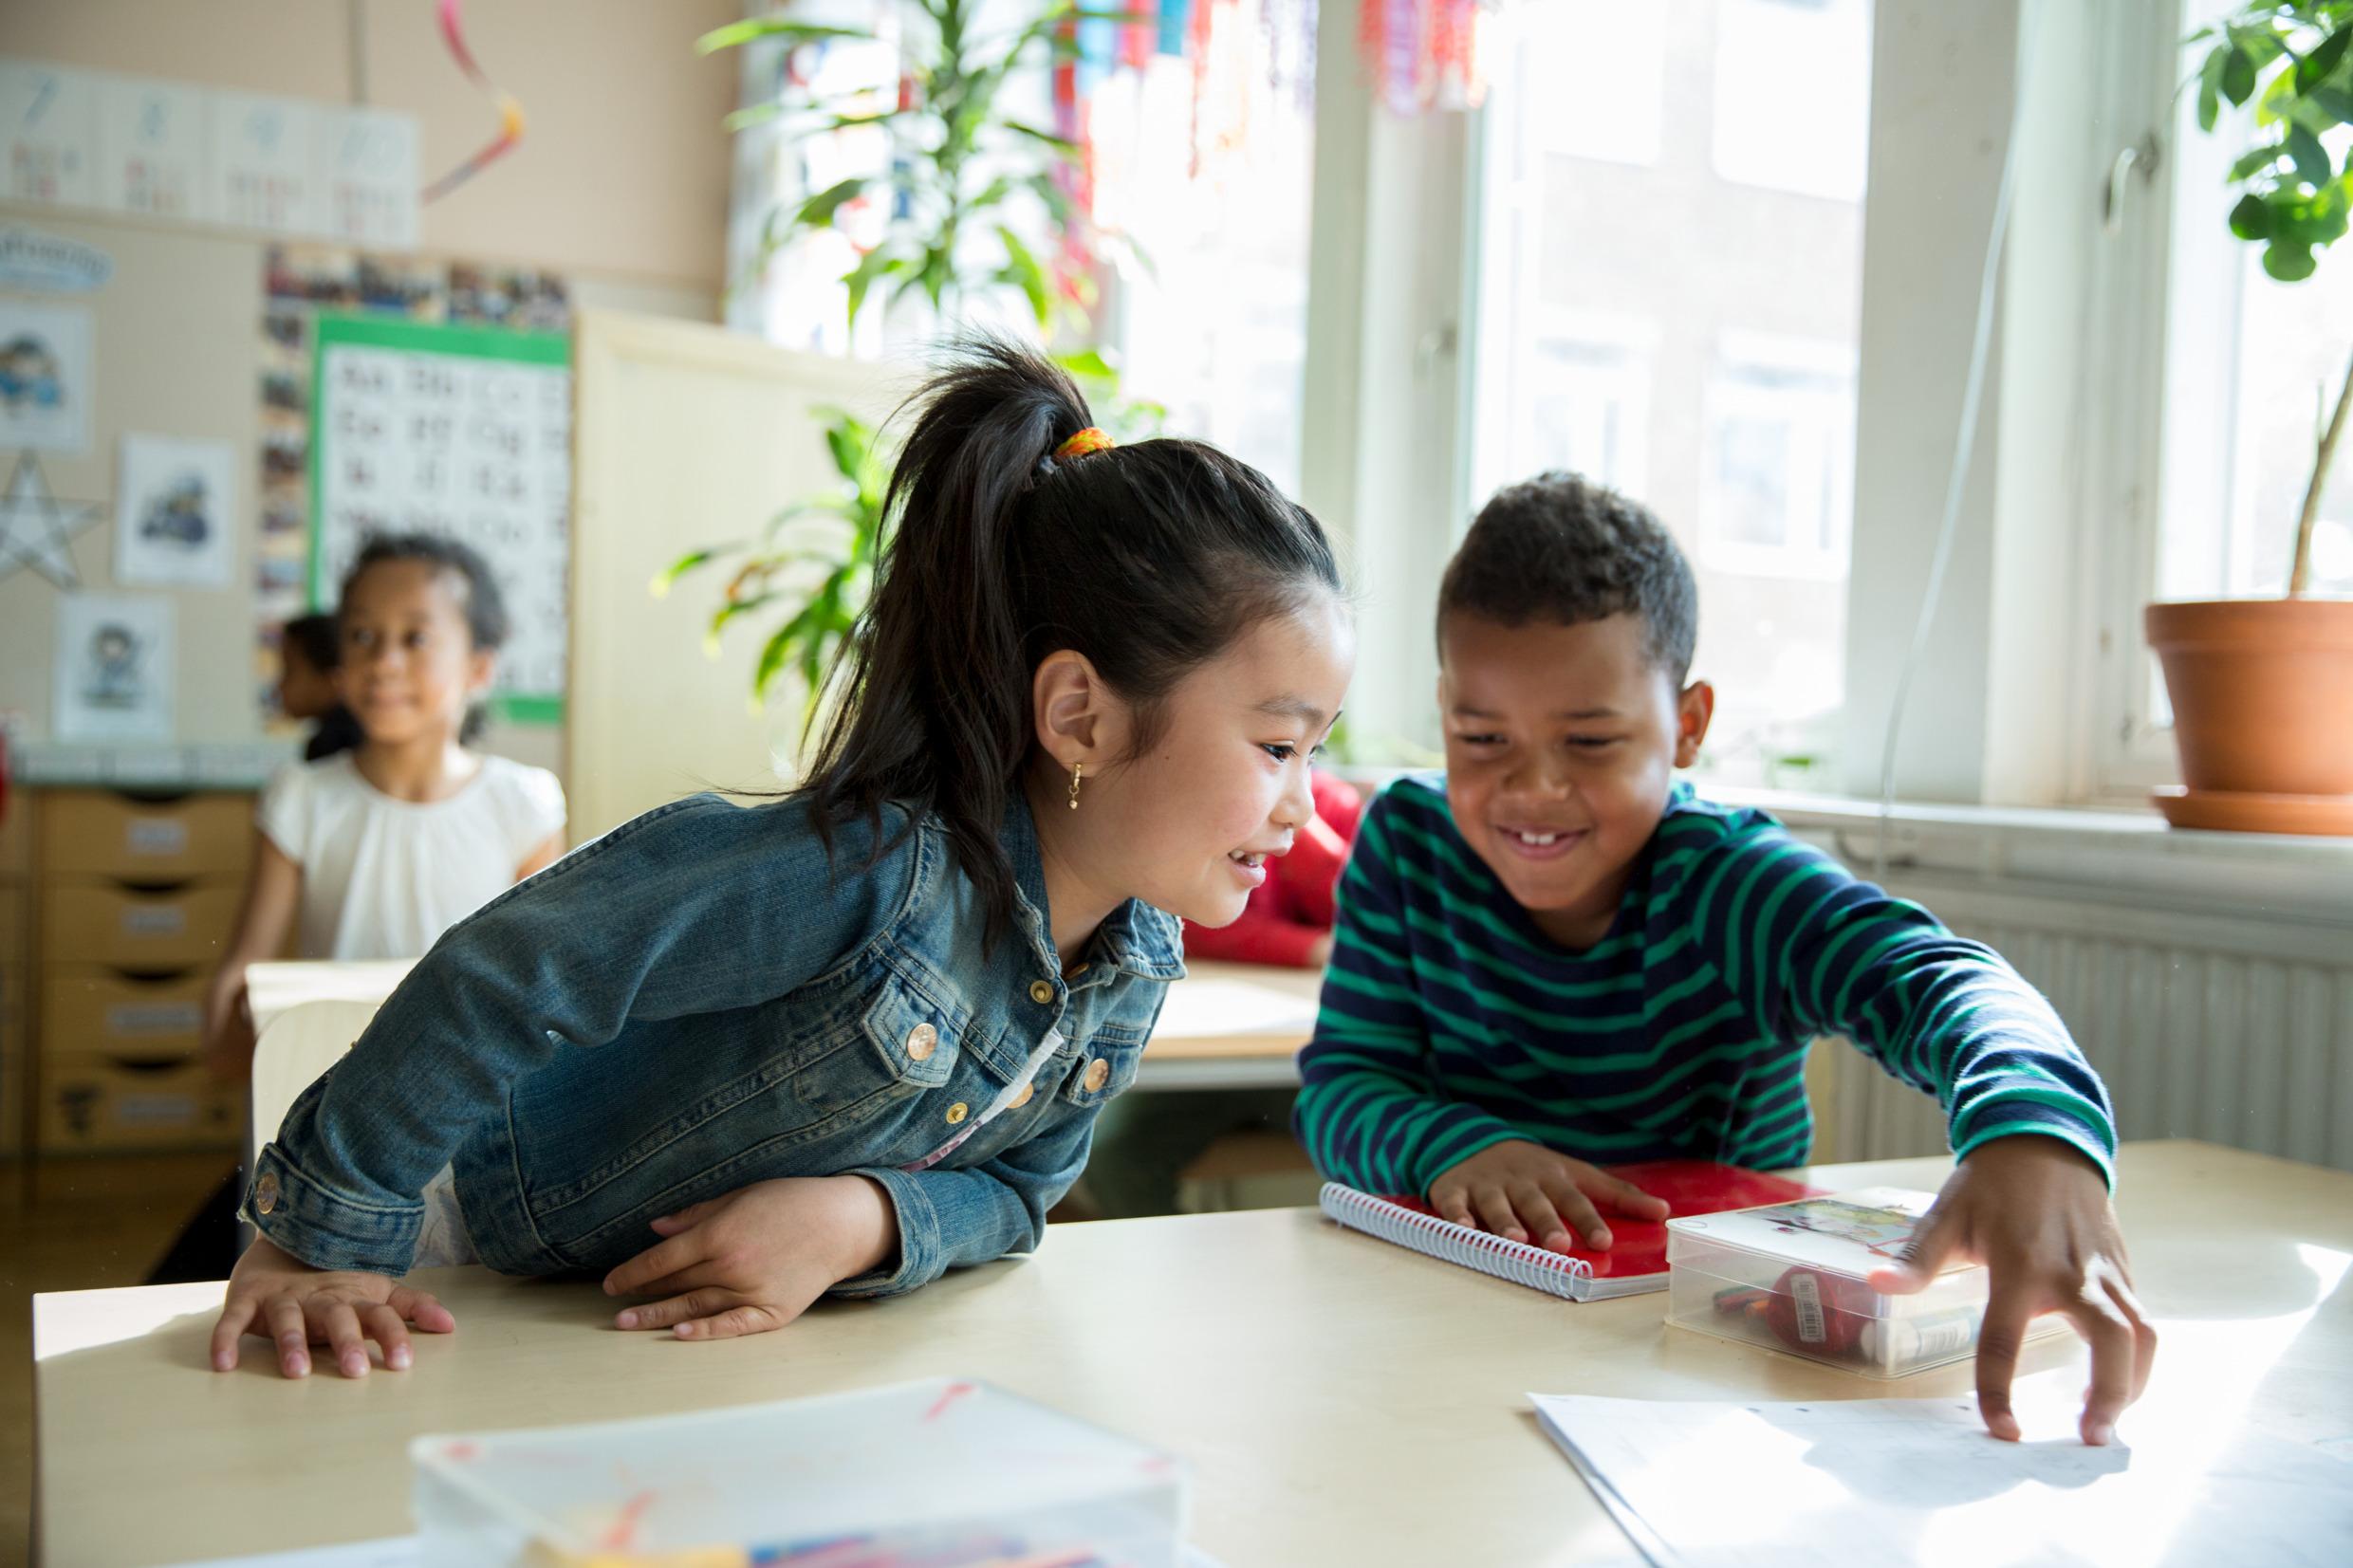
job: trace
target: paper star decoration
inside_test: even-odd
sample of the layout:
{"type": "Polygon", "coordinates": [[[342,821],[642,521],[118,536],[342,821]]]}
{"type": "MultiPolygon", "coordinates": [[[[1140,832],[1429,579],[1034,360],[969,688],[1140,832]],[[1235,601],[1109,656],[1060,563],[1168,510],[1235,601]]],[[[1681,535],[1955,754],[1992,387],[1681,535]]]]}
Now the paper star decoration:
{"type": "Polygon", "coordinates": [[[21,454],[4,496],[0,496],[0,579],[22,567],[30,567],[61,589],[78,588],[82,582],[68,544],[72,536],[102,521],[101,504],[61,503],[52,493],[32,456],[21,454]]]}

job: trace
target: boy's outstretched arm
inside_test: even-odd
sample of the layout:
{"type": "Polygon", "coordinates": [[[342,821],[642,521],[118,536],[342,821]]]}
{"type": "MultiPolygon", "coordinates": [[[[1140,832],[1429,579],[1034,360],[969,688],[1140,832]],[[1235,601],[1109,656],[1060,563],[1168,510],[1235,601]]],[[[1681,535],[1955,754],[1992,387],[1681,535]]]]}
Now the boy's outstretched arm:
{"type": "Polygon", "coordinates": [[[1916,1234],[1908,1265],[1875,1277],[1875,1288],[1902,1292],[1922,1289],[1941,1267],[1962,1260],[1988,1264],[1992,1294],[1976,1357],[1981,1412],[1995,1436],[2017,1438],[2009,1388],[2029,1320],[2043,1312],[2065,1312],[2091,1344],[2094,1370],[2081,1429],[2086,1443],[2106,1443],[2119,1413],[2146,1385],[2157,1337],[2133,1292],[2128,1261],[2110,1200],[2116,1136],[2108,1094],[2049,1005],[1993,950],[1951,933],[1925,910],[1857,879],[1825,854],[1773,832],[1728,847],[1710,869],[1697,907],[1703,936],[1726,957],[1725,979],[1766,1026],[1782,1039],[1842,1033],[1899,1079],[1939,1098],[1959,1163],[1916,1234]]]}

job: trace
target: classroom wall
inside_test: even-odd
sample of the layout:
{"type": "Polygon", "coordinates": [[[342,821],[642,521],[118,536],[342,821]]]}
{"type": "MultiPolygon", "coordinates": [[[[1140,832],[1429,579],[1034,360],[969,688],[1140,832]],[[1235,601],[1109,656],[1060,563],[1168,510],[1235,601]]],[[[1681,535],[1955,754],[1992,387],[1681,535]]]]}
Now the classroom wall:
{"type": "MultiPolygon", "coordinates": [[[[550,267],[567,277],[577,305],[713,321],[721,284],[730,160],[720,120],[734,101],[734,65],[693,55],[693,38],[738,13],[733,0],[475,0],[465,9],[470,45],[488,71],[525,104],[527,138],[512,154],[422,214],[423,254],[550,267]]],[[[259,471],[258,346],[266,236],[214,228],[122,220],[62,209],[0,202],[0,221],[83,241],[113,258],[114,277],[95,294],[28,296],[89,307],[95,319],[98,403],[89,452],[43,455],[42,470],[61,500],[105,503],[104,522],[77,535],[73,551],[85,589],[110,591],[120,437],[127,431],[230,440],[236,446],[242,538],[236,573],[226,590],[176,589],[178,741],[191,744],[250,741],[263,732],[251,677],[255,617],[251,578],[259,471]]],[[[464,82],[440,43],[430,0],[272,3],[262,0],[11,0],[0,9],[0,54],[227,88],[341,101],[351,96],[353,37],[361,42],[368,101],[417,116],[427,178],[470,154],[496,126],[491,105],[464,82]]],[[[48,737],[57,590],[32,572],[0,578],[0,708],[28,739],[48,737]]],[[[492,748],[545,766],[558,766],[561,736],[545,729],[493,731],[492,748]]]]}
{"type": "MultiPolygon", "coordinates": [[[[469,0],[462,12],[471,51],[492,80],[523,103],[526,139],[489,172],[424,211],[422,249],[480,259],[520,262],[691,287],[714,298],[721,286],[731,163],[720,120],[734,106],[735,57],[695,57],[693,39],[741,13],[736,0],[469,0]]],[[[9,0],[0,7],[0,53],[69,65],[336,102],[354,99],[353,16],[359,18],[360,66],[369,105],[415,115],[421,124],[421,168],[431,180],[481,146],[497,129],[496,110],[450,60],[430,0],[9,0]]]]}

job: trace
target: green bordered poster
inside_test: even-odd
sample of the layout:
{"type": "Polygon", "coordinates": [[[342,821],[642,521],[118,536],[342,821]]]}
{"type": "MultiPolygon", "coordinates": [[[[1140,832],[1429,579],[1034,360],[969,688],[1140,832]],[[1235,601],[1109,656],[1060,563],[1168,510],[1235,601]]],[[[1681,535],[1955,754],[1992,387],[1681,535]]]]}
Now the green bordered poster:
{"type": "Polygon", "coordinates": [[[331,608],[343,574],[370,534],[429,531],[460,539],[485,555],[500,586],[511,624],[490,702],[510,722],[560,724],[566,665],[570,404],[569,342],[564,335],[324,314],[316,321],[311,408],[309,598],[314,608],[331,608]]]}

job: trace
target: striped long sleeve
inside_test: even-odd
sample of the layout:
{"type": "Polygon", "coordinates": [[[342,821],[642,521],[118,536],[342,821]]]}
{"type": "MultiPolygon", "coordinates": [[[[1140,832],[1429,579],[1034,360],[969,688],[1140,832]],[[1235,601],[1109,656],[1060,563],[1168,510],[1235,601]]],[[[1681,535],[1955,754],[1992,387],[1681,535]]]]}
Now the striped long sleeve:
{"type": "Polygon", "coordinates": [[[2048,1005],[1992,950],[1952,934],[1924,910],[1862,882],[1761,814],[1700,802],[1679,784],[1603,941],[1573,954],[1548,941],[1454,831],[1440,779],[1411,778],[1398,783],[1370,808],[1340,895],[1339,923],[1314,1041],[1302,1052],[1297,1130],[1319,1169],[1360,1189],[1423,1193],[1440,1171],[1496,1141],[1525,1137],[1602,1163],[1688,1155],[1768,1168],[1804,1163],[1813,1136],[1802,1075],[1806,1049],[1819,1035],[1844,1035],[1897,1077],[1940,1099],[1956,1153],[2001,1135],[2030,1132],[2062,1138],[2110,1171],[2116,1134],[2106,1093],[2048,1005]]]}

